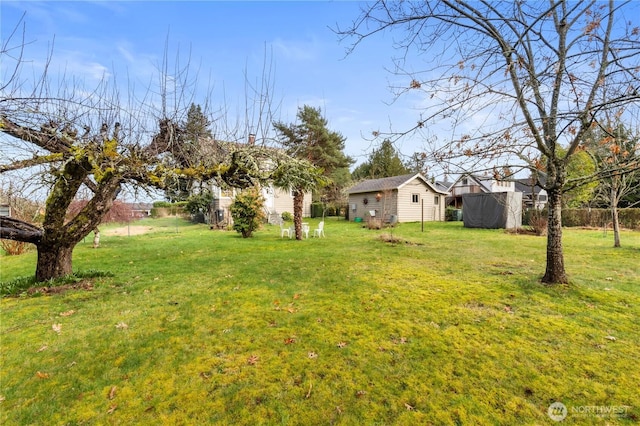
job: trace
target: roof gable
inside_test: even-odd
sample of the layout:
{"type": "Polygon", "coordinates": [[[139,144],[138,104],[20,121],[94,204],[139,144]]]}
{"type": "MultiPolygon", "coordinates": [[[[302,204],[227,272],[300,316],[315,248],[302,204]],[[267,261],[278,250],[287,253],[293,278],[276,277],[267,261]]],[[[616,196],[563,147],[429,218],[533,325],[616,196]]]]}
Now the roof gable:
{"type": "Polygon", "coordinates": [[[382,191],[389,190],[394,190],[399,189],[415,179],[419,179],[420,180],[433,191],[442,194],[446,194],[447,192],[434,186],[425,178],[421,174],[417,173],[418,174],[409,174],[383,178],[366,180],[355,185],[348,190],[348,194],[351,194],[382,191]]]}

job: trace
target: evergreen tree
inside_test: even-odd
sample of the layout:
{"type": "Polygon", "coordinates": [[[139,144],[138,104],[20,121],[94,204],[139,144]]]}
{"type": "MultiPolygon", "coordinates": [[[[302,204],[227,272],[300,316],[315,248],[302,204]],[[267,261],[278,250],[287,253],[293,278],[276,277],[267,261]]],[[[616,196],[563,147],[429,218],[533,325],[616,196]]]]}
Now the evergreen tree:
{"type": "MultiPolygon", "coordinates": [[[[171,153],[175,166],[181,168],[187,168],[199,162],[199,158],[201,154],[201,144],[213,137],[209,128],[211,123],[202,110],[201,106],[192,103],[188,111],[186,121],[181,125],[179,141],[171,147],[171,153]]],[[[186,201],[193,192],[198,183],[192,178],[180,177],[176,177],[169,180],[165,192],[165,197],[170,201],[186,201]]]]}
{"type": "Polygon", "coordinates": [[[358,166],[353,172],[352,177],[354,180],[363,179],[374,179],[402,175],[411,173],[411,170],[405,166],[400,158],[398,153],[389,139],[385,139],[379,148],[373,151],[370,155],[368,161],[358,166]]]}
{"type": "Polygon", "coordinates": [[[330,201],[334,201],[336,194],[340,193],[339,189],[348,185],[349,173],[344,173],[354,161],[343,153],[346,139],[339,133],[328,129],[328,121],[323,117],[320,109],[305,105],[297,111],[297,124],[285,124],[281,122],[275,122],[274,127],[277,131],[279,140],[290,156],[306,160],[316,167],[323,169],[324,176],[332,181],[323,194],[330,201]]]}

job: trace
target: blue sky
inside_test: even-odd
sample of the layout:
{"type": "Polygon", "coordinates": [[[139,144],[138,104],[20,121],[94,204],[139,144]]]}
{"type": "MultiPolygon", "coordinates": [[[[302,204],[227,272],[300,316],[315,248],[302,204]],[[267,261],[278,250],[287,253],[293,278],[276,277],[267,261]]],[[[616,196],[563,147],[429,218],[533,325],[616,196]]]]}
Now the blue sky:
{"type": "MultiPolygon", "coordinates": [[[[191,62],[199,71],[200,83],[213,82],[213,105],[225,103],[230,115],[236,115],[245,107],[245,70],[251,81],[260,80],[266,53],[272,66],[273,96],[275,102],[281,103],[278,118],[287,123],[293,122],[298,108],[306,104],[321,108],[332,129],[347,137],[346,153],[361,162],[373,148],[369,139],[372,131],[402,130],[415,124],[417,113],[411,109],[416,99],[403,98],[395,103],[389,85],[394,76],[384,69],[390,67],[393,54],[390,38],[383,35],[368,40],[349,55],[344,55],[349,42],[340,42],[331,28],[346,26],[359,15],[360,3],[344,1],[324,2],[299,1],[279,2],[166,1],[162,2],[4,1],[0,3],[3,40],[25,11],[26,39],[32,41],[27,50],[27,58],[44,60],[48,46],[54,39],[53,65],[85,80],[98,82],[104,74],[126,75],[141,85],[146,84],[162,59],[166,39],[169,44],[169,58],[179,50],[183,55],[191,49],[191,62]]],[[[399,143],[398,148],[407,156],[420,149],[420,140],[409,139],[399,143]]]]}

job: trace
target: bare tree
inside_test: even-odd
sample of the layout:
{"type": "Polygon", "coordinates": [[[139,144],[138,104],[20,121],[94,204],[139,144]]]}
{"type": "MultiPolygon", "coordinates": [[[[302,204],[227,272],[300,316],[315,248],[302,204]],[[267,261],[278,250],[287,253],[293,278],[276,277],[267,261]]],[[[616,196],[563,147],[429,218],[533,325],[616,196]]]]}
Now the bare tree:
{"type": "Polygon", "coordinates": [[[633,135],[621,125],[614,125],[610,124],[606,127],[601,127],[595,132],[588,148],[589,152],[603,175],[596,190],[595,200],[609,206],[611,213],[612,224],[614,236],[614,247],[621,247],[620,228],[618,209],[619,203],[623,198],[640,190],[640,169],[624,173],[620,169],[631,169],[630,165],[637,164],[640,159],[640,138],[633,135]]]}
{"type": "Polygon", "coordinates": [[[624,111],[624,117],[637,120],[637,103],[640,98],[640,30],[637,25],[638,15],[633,2],[551,0],[547,2],[509,2],[441,0],[432,2],[396,2],[378,1],[362,10],[362,14],[346,28],[335,30],[341,37],[355,39],[352,48],[381,32],[394,31],[402,36],[395,42],[402,56],[395,60],[396,72],[407,77],[406,84],[396,87],[398,95],[412,91],[423,91],[422,112],[415,126],[400,135],[416,131],[424,134],[428,158],[446,168],[490,168],[493,163],[510,165],[515,172],[528,167],[536,176],[543,170],[547,179],[539,183],[548,193],[548,229],[546,271],[542,279],[544,283],[567,283],[563,253],[561,211],[563,192],[571,182],[567,178],[567,165],[574,154],[580,150],[585,133],[601,119],[608,110],[624,111]],[[420,72],[407,72],[407,62],[413,53],[428,60],[420,72]],[[449,140],[441,140],[430,132],[450,132],[449,140]]]}
{"type": "MultiPolygon", "coordinates": [[[[169,154],[176,145],[184,142],[180,125],[194,96],[189,91],[193,86],[193,77],[189,75],[189,60],[183,65],[176,59],[176,69],[170,73],[167,65],[167,47],[163,62],[159,69],[159,90],[153,91],[150,86],[144,94],[130,92],[122,96],[119,85],[106,76],[96,87],[85,88],[81,81],[63,76],[51,79],[47,67],[29,73],[24,69],[27,63],[23,57],[25,39],[10,39],[0,48],[0,58],[3,62],[3,83],[0,89],[0,175],[24,172],[24,176],[40,184],[47,197],[42,227],[12,218],[0,217],[0,238],[35,244],[38,254],[35,279],[43,281],[72,273],[72,252],[77,243],[97,227],[112,207],[115,199],[125,184],[140,188],[163,188],[165,180],[178,177],[196,177],[201,180],[216,179],[230,186],[245,188],[268,180],[271,176],[260,167],[260,153],[255,150],[237,150],[215,164],[193,164],[186,168],[178,166],[169,154]],[[69,215],[69,208],[80,191],[92,194],[85,205],[74,214],[69,215]],[[41,75],[36,79],[30,79],[29,75],[41,75]]],[[[270,123],[274,118],[270,116],[265,119],[270,123]]]]}

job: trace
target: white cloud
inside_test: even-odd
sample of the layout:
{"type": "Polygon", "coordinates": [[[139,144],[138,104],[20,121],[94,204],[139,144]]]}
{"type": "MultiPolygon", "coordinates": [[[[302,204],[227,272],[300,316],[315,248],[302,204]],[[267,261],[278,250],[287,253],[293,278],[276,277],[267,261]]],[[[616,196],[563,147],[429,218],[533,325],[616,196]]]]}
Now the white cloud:
{"type": "Polygon", "coordinates": [[[295,61],[310,61],[315,60],[318,56],[317,52],[318,48],[317,44],[314,40],[306,42],[304,41],[298,41],[286,40],[279,38],[277,38],[271,43],[277,55],[281,56],[285,59],[295,61]]]}

